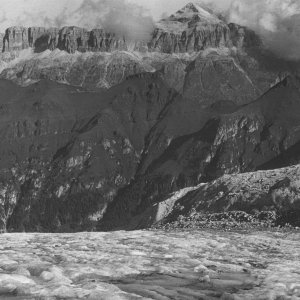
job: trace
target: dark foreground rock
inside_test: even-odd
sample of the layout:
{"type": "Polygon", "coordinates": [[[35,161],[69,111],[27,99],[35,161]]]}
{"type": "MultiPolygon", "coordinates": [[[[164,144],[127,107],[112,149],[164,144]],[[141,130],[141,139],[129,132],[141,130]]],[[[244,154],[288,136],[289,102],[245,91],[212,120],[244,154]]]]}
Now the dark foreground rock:
{"type": "Polygon", "coordinates": [[[209,213],[197,212],[194,210],[186,216],[184,215],[179,215],[175,221],[169,221],[164,220],[153,225],[152,229],[173,230],[178,230],[182,229],[187,230],[201,230],[208,229],[224,231],[237,231],[248,232],[254,230],[267,230],[272,231],[272,230],[288,232],[300,229],[300,219],[291,218],[292,214],[299,215],[299,211],[292,211],[288,214],[286,214],[274,211],[266,211],[247,213],[243,211],[232,211],[220,213],[209,213]]]}
{"type": "Polygon", "coordinates": [[[238,230],[265,229],[285,227],[286,229],[300,227],[300,166],[300,165],[282,169],[241,174],[230,175],[226,175],[214,181],[194,187],[184,189],[173,194],[170,198],[150,206],[138,215],[134,216],[128,226],[130,228],[143,228],[151,226],[154,228],[175,229],[185,228],[186,229],[199,229],[208,228],[222,230],[238,230]]]}

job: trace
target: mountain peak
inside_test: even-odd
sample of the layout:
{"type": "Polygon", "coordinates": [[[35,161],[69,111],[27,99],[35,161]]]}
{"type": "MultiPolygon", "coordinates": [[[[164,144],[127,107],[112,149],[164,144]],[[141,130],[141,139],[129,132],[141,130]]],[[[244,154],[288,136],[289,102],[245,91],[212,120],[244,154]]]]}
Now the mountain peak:
{"type": "Polygon", "coordinates": [[[193,19],[195,16],[200,20],[204,22],[215,23],[220,23],[220,19],[215,15],[213,13],[210,9],[201,4],[192,2],[190,2],[172,16],[173,18],[182,19],[193,19]]]}
{"type": "Polygon", "coordinates": [[[203,12],[206,13],[210,13],[206,11],[201,5],[196,3],[191,2],[189,3],[183,7],[180,11],[190,12],[199,13],[203,12]]]}

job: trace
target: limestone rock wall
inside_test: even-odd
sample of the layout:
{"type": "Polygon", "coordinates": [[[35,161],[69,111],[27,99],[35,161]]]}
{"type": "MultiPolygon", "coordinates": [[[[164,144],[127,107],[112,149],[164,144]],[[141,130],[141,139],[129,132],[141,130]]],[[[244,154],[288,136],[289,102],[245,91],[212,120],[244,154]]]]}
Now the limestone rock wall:
{"type": "Polygon", "coordinates": [[[167,53],[176,53],[193,52],[197,52],[205,49],[209,47],[214,47],[227,46],[230,41],[230,31],[228,27],[220,24],[214,25],[209,24],[200,28],[189,28],[181,32],[177,33],[173,33],[165,30],[161,28],[157,28],[154,33],[152,41],[150,43],[150,48],[156,51],[159,51],[167,53]]]}
{"type": "Polygon", "coordinates": [[[2,50],[3,49],[3,45],[4,35],[3,33],[0,33],[0,49],[2,50]]]}
{"type": "Polygon", "coordinates": [[[48,49],[53,50],[57,47],[58,41],[59,28],[55,28],[35,27],[32,27],[28,28],[28,37],[29,47],[31,47],[35,48],[36,52],[40,52],[44,51],[48,49]]]}
{"type": "Polygon", "coordinates": [[[107,32],[103,29],[94,29],[90,31],[84,28],[73,26],[68,26],[61,28],[29,27],[11,27],[6,30],[3,40],[2,48],[4,52],[17,51],[31,47],[37,52],[41,52],[48,49],[53,50],[57,48],[66,51],[70,53],[91,51],[96,52],[109,52],[117,50],[121,50],[152,51],[166,53],[187,53],[197,52],[209,48],[230,47],[235,46],[240,49],[248,47],[256,47],[261,45],[261,40],[254,32],[244,27],[234,24],[227,24],[221,19],[209,12],[204,10],[197,6],[187,6],[170,17],[159,21],[149,41],[129,41],[122,37],[118,37],[113,33],[107,32]]]}
{"type": "Polygon", "coordinates": [[[120,39],[118,38],[113,34],[105,32],[103,29],[94,29],[90,32],[89,41],[89,49],[93,51],[104,51],[109,52],[115,50],[127,50],[128,48],[125,39],[120,39]]]}
{"type": "Polygon", "coordinates": [[[7,29],[6,28],[5,35],[3,41],[3,51],[12,51],[25,49],[29,47],[28,34],[28,29],[24,27],[11,27],[7,29]]]}
{"type": "Polygon", "coordinates": [[[56,47],[62,50],[64,50],[70,53],[75,53],[73,52],[78,51],[85,52],[88,48],[89,33],[86,29],[73,26],[74,27],[63,27],[59,32],[58,43],[56,47]]]}
{"type": "Polygon", "coordinates": [[[41,52],[48,49],[53,50],[57,48],[61,50],[65,50],[69,53],[74,53],[75,51],[84,52],[88,51],[101,52],[110,52],[116,50],[128,50],[128,47],[124,38],[119,38],[114,34],[106,32],[102,29],[94,29],[90,31],[74,26],[68,26],[60,29],[58,28],[32,27],[27,28],[23,27],[11,27],[7,29],[3,38],[1,38],[1,48],[3,52],[18,51],[31,47],[35,49],[36,52],[41,52]]]}

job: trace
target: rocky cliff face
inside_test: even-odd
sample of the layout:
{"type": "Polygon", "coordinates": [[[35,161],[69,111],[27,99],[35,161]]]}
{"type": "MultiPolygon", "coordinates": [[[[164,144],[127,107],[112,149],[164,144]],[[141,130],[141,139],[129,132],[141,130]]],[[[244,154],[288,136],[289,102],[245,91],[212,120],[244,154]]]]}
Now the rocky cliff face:
{"type": "MultiPolygon", "coordinates": [[[[222,94],[216,96],[228,98],[232,85],[235,89],[233,74],[238,77],[236,69],[240,69],[239,73],[243,72],[260,95],[267,91],[276,81],[280,74],[299,69],[299,64],[291,64],[285,63],[263,50],[263,44],[259,37],[252,31],[236,24],[228,24],[208,10],[204,9],[198,5],[189,4],[170,17],[159,22],[151,40],[135,42],[125,40],[101,29],[88,30],[74,26],[61,28],[21,27],[15,27],[7,29],[4,40],[3,49],[4,53],[0,57],[1,64],[2,78],[13,80],[21,85],[27,85],[42,79],[48,79],[83,87],[90,89],[111,87],[121,82],[129,76],[146,71],[164,71],[166,83],[182,93],[184,87],[193,91],[192,84],[196,87],[200,87],[201,83],[197,84],[193,82],[185,84],[185,77],[188,72],[187,65],[199,72],[203,69],[209,79],[215,80],[204,69],[212,70],[215,64],[216,76],[220,76],[217,69],[222,59],[227,60],[228,67],[221,67],[221,73],[224,79],[224,86],[222,94]],[[204,59],[202,65],[193,66],[189,63],[195,60],[195,56],[200,56],[204,59]],[[227,74],[231,77],[231,86],[225,83],[227,74]],[[207,57],[213,66],[205,66],[207,57]],[[36,53],[42,53],[37,55],[23,49],[31,49],[36,53]],[[69,57],[66,53],[75,54],[69,57]],[[231,72],[230,68],[236,71],[231,72]]],[[[249,97],[247,89],[245,97],[249,97]]],[[[202,90],[205,94],[206,85],[202,90]]],[[[210,89],[215,88],[212,83],[210,89]]]]}
{"type": "MultiPolygon", "coordinates": [[[[53,50],[57,47],[58,43],[58,37],[60,29],[56,28],[32,27],[29,27],[31,28],[28,28],[28,35],[29,47],[34,48],[37,53],[42,52],[48,49],[53,50]]],[[[6,51],[6,49],[3,50],[6,51]]]]}
{"type": "Polygon", "coordinates": [[[11,27],[7,29],[6,30],[5,35],[3,41],[3,51],[13,51],[25,49],[29,47],[28,30],[27,28],[23,27],[11,27]]]}
{"type": "MultiPolygon", "coordinates": [[[[44,28],[40,27],[20,28],[9,28],[4,37],[3,52],[0,56],[0,62],[1,78],[13,80],[21,85],[31,84],[41,79],[48,79],[83,87],[90,89],[101,88],[108,88],[120,83],[129,76],[143,72],[163,71],[166,83],[181,93],[185,87],[187,93],[193,94],[196,88],[200,88],[202,93],[206,93],[205,89],[220,89],[214,85],[214,78],[205,70],[211,70],[217,76],[223,76],[222,93],[214,96],[221,98],[230,99],[231,87],[238,88],[235,84],[233,76],[239,79],[239,72],[248,77],[248,82],[252,83],[257,95],[262,95],[285,74],[299,70],[299,63],[292,64],[278,59],[263,49],[263,43],[255,32],[236,24],[227,24],[211,12],[191,3],[175,14],[159,22],[150,41],[129,42],[102,29],[94,29],[90,31],[73,26],[61,28],[44,28]],[[185,77],[189,71],[188,66],[195,71],[194,77],[203,70],[206,76],[212,80],[212,84],[208,84],[208,79],[201,80],[205,86],[201,89],[201,82],[187,81],[185,77]],[[203,57],[202,64],[199,59],[196,66],[189,63],[195,60],[196,56],[203,57]],[[226,82],[228,74],[230,79],[230,87],[226,82]],[[221,74],[217,73],[220,66],[221,74]],[[227,66],[224,66],[226,60],[227,66]]],[[[247,88],[245,98],[253,98],[250,92],[247,88]]]]}
{"type": "Polygon", "coordinates": [[[22,27],[11,27],[6,30],[3,40],[2,52],[19,51],[30,47],[35,48],[37,52],[41,52],[48,49],[54,50],[57,46],[58,42],[57,40],[57,36],[59,32],[58,28],[31,27],[28,28],[22,27]]]}
{"type": "Polygon", "coordinates": [[[150,53],[142,53],[123,51],[116,51],[111,53],[103,52],[76,53],[75,55],[57,49],[53,51],[48,50],[41,53],[32,53],[29,49],[18,53],[4,53],[0,56],[2,60],[0,66],[1,71],[0,78],[12,80],[22,86],[26,86],[42,79],[47,79],[93,90],[99,88],[110,88],[120,83],[129,76],[143,72],[152,72],[159,71],[163,74],[166,84],[188,97],[197,98],[210,97],[213,102],[214,98],[231,100],[234,95],[236,101],[247,102],[256,98],[266,92],[294,69],[299,68],[299,64],[278,63],[278,59],[271,62],[272,68],[263,64],[260,55],[258,60],[246,54],[236,55],[231,55],[229,50],[208,49],[192,55],[180,54],[167,54],[154,52],[150,53]]]}
{"type": "Polygon", "coordinates": [[[142,42],[128,41],[121,37],[117,37],[114,33],[107,32],[103,29],[94,29],[90,31],[74,26],[68,26],[60,29],[56,28],[32,27],[27,28],[23,27],[11,27],[6,30],[4,39],[3,52],[18,51],[32,47],[37,52],[41,52],[48,49],[53,50],[57,48],[72,53],[76,51],[83,52],[91,51],[108,52],[120,50],[156,51],[166,53],[188,53],[197,52],[212,47],[212,48],[237,46],[238,48],[258,46],[261,42],[254,32],[235,24],[227,24],[209,11],[204,9],[198,5],[190,3],[173,15],[168,18],[162,20],[158,23],[151,40],[142,42]]]}
{"type": "Polygon", "coordinates": [[[29,47],[34,48],[37,53],[42,52],[48,49],[52,51],[56,49],[64,50],[69,53],[75,53],[75,51],[84,52],[89,51],[110,52],[116,50],[127,50],[126,42],[122,39],[117,38],[113,33],[107,33],[102,29],[96,29],[89,31],[83,28],[73,26],[71,27],[64,27],[60,29],[56,28],[32,27],[27,28],[23,27],[12,27],[7,29],[4,37],[3,52],[18,51],[29,48],[29,47]]]}
{"type": "Polygon", "coordinates": [[[156,51],[160,51],[168,53],[196,52],[210,47],[214,47],[227,46],[230,42],[230,29],[225,23],[199,6],[193,4],[189,4],[170,17],[159,22],[156,30],[154,31],[153,38],[150,43],[150,48],[156,51]]]}
{"type": "Polygon", "coordinates": [[[94,90],[100,88],[109,88],[122,82],[129,76],[140,73],[147,72],[152,72],[156,70],[151,65],[151,63],[146,63],[137,56],[126,52],[104,53],[94,53],[73,55],[57,49],[51,53],[49,50],[40,54],[35,54],[29,53],[27,58],[23,59],[16,59],[7,64],[1,74],[0,77],[14,81],[20,85],[26,86],[42,79],[47,79],[76,86],[84,87],[90,90],[94,90]]]}

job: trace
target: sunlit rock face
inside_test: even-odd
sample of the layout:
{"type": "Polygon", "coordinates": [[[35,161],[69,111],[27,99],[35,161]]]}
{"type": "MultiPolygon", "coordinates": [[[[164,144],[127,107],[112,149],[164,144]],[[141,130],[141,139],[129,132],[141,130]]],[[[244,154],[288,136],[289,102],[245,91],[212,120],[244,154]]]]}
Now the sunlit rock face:
{"type": "Polygon", "coordinates": [[[156,71],[150,64],[144,62],[137,56],[126,52],[100,53],[102,52],[82,54],[78,53],[73,55],[57,49],[52,52],[48,51],[38,54],[34,54],[31,52],[26,53],[24,58],[17,58],[7,64],[5,69],[2,72],[1,77],[7,79],[12,80],[22,86],[27,86],[36,82],[41,79],[46,79],[76,86],[83,87],[89,90],[94,90],[98,88],[103,88],[107,89],[120,83],[130,76],[139,73],[156,71]]]}
{"type": "Polygon", "coordinates": [[[138,231],[132,232],[57,234],[5,234],[0,236],[0,298],[5,299],[112,299],[128,300],[135,299],[181,299],[186,300],[209,299],[297,299],[300,295],[299,285],[300,279],[299,270],[300,264],[299,233],[289,234],[259,232],[246,234],[218,232],[183,232],[138,231]]]}
{"type": "Polygon", "coordinates": [[[116,37],[113,33],[109,33],[102,29],[94,29],[88,32],[85,28],[71,27],[64,27],[59,31],[58,42],[56,47],[69,53],[75,53],[76,51],[83,52],[91,51],[96,52],[111,52],[117,50],[121,51],[128,49],[125,39],[116,37]]]}
{"type": "Polygon", "coordinates": [[[29,27],[28,30],[28,35],[29,47],[33,48],[37,53],[42,52],[48,49],[53,50],[57,47],[58,43],[58,39],[59,29],[57,28],[34,27],[33,27],[29,27]]]}
{"type": "Polygon", "coordinates": [[[13,51],[25,49],[29,47],[28,33],[28,29],[24,27],[11,27],[7,29],[6,30],[5,35],[3,41],[3,51],[13,51]]]}
{"type": "Polygon", "coordinates": [[[3,49],[3,44],[4,34],[2,33],[0,33],[0,50],[2,53],[3,49]]]}
{"type": "Polygon", "coordinates": [[[84,50],[88,48],[89,33],[86,29],[77,27],[73,26],[75,27],[66,27],[62,28],[59,32],[58,42],[57,46],[59,49],[67,51],[69,53],[75,53],[75,51],[80,51],[84,50]]]}
{"type": "Polygon", "coordinates": [[[52,50],[57,49],[63,50],[69,53],[93,51],[100,52],[109,52],[117,50],[156,51],[164,53],[191,53],[200,51],[209,48],[230,47],[235,46],[240,49],[245,48],[258,47],[262,46],[262,43],[257,35],[252,31],[236,24],[230,24],[228,25],[211,11],[196,4],[190,3],[168,18],[164,19],[157,23],[151,39],[143,41],[126,41],[124,37],[118,37],[112,32],[107,32],[104,28],[90,30],[73,26],[68,26],[61,28],[29,27],[11,27],[7,29],[3,40],[4,44],[1,48],[4,52],[19,51],[30,47],[35,49],[36,52],[41,52],[48,49],[52,50]]]}
{"type": "Polygon", "coordinates": [[[103,29],[94,29],[90,31],[86,29],[73,26],[64,27],[60,29],[54,28],[32,27],[28,28],[22,27],[12,27],[7,29],[5,34],[3,51],[6,52],[25,49],[29,47],[34,47],[37,52],[48,49],[53,50],[56,48],[67,51],[68,53],[92,51],[110,52],[116,50],[127,50],[131,47],[138,50],[142,49],[152,51],[157,51],[166,53],[181,52],[195,52],[211,47],[230,46],[230,29],[225,23],[212,13],[197,5],[189,4],[170,17],[159,22],[150,41],[143,41],[145,46],[141,47],[141,42],[135,41],[126,41],[124,37],[118,37],[113,33],[107,32],[103,29]]]}
{"type": "Polygon", "coordinates": [[[101,29],[94,29],[90,31],[86,29],[73,26],[68,26],[60,29],[58,28],[32,27],[27,28],[25,27],[12,27],[7,29],[3,41],[3,47],[1,48],[4,52],[19,51],[31,47],[37,52],[41,52],[48,49],[53,51],[53,50],[58,49],[63,50],[69,53],[93,51],[106,52],[110,52],[116,50],[127,50],[127,44],[123,38],[118,38],[112,33],[108,33],[101,29]]]}
{"type": "Polygon", "coordinates": [[[116,37],[113,33],[105,32],[105,30],[101,29],[94,29],[90,32],[89,39],[89,49],[92,51],[96,51],[109,52],[117,50],[128,50],[128,47],[124,38],[120,38],[116,37]]]}
{"type": "Polygon", "coordinates": [[[157,24],[157,28],[154,32],[153,37],[150,43],[150,48],[154,50],[168,53],[189,52],[199,51],[209,47],[213,47],[228,46],[230,42],[230,30],[226,24],[216,16],[199,6],[191,3],[186,6],[175,14],[166,19],[164,19],[157,24]]]}

